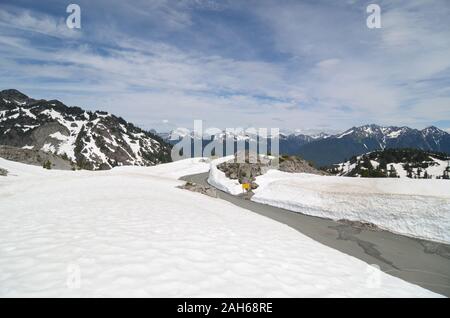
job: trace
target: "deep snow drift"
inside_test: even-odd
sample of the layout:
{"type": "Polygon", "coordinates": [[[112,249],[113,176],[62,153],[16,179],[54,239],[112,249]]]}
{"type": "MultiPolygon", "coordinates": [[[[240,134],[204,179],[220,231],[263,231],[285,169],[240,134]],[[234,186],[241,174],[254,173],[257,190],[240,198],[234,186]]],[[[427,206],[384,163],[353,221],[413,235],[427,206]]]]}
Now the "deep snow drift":
{"type": "Polygon", "coordinates": [[[238,180],[233,180],[226,177],[225,173],[217,168],[217,166],[224,162],[231,160],[235,157],[233,156],[228,156],[217,159],[211,161],[209,174],[207,182],[211,185],[218,189],[233,195],[237,195],[243,192],[242,186],[238,180]]]}
{"type": "MultiPolygon", "coordinates": [[[[302,173],[288,173],[272,169],[265,174],[257,177],[256,182],[259,186],[254,192],[252,201],[266,204],[306,214],[338,220],[343,219],[373,223],[381,228],[397,233],[446,243],[450,243],[450,184],[449,180],[396,178],[357,178],[315,175],[302,173]]],[[[238,181],[227,178],[223,172],[217,169],[217,165],[232,158],[228,157],[212,160],[208,183],[220,189],[234,195],[242,194],[242,188],[238,181]]]]}
{"type": "Polygon", "coordinates": [[[130,167],[116,168],[110,171],[49,171],[0,159],[0,166],[11,172],[7,177],[0,177],[0,296],[74,296],[132,296],[187,297],[206,296],[245,297],[300,296],[415,297],[438,296],[431,292],[386,274],[359,260],[322,245],[286,226],[221,200],[176,188],[182,182],[175,179],[180,175],[207,171],[210,164],[194,159],[148,168],[130,167]]]}
{"type": "Polygon", "coordinates": [[[268,204],[311,215],[329,218],[336,220],[343,219],[362,221],[373,223],[384,229],[397,233],[438,241],[450,243],[450,183],[446,180],[438,180],[382,178],[359,178],[320,176],[305,174],[299,174],[287,173],[275,170],[271,170],[264,175],[257,177],[256,182],[259,186],[255,191],[252,201],[268,204]]]}

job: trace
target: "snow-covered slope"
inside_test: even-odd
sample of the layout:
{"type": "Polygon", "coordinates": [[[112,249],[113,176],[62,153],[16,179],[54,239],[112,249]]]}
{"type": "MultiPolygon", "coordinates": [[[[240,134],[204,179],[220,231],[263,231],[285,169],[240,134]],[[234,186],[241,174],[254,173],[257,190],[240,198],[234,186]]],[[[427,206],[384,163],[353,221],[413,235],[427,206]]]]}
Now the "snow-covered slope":
{"type": "Polygon", "coordinates": [[[106,171],[50,171],[37,167],[23,165],[0,159],[0,166],[12,172],[6,177],[0,177],[0,297],[15,296],[34,297],[38,296],[75,297],[101,296],[218,297],[338,296],[347,297],[428,297],[436,294],[386,274],[361,261],[320,244],[286,226],[218,199],[176,188],[182,182],[175,179],[182,172],[201,172],[210,167],[198,159],[152,167],[121,167],[106,171]]]}
{"type": "Polygon", "coordinates": [[[257,177],[256,182],[259,186],[251,200],[311,215],[329,218],[336,220],[342,219],[369,222],[389,231],[406,235],[450,243],[450,188],[448,180],[381,178],[354,178],[321,176],[302,174],[287,173],[275,170],[271,170],[264,175],[257,177]]]}
{"type": "Polygon", "coordinates": [[[149,132],[140,129],[120,118],[108,113],[99,111],[93,112],[85,111],[77,107],[69,107],[58,101],[35,100],[15,90],[5,90],[0,92],[0,144],[55,153],[76,162],[79,167],[87,169],[107,169],[119,165],[136,165],[145,166],[170,161],[170,148],[161,138],[149,132]]]}

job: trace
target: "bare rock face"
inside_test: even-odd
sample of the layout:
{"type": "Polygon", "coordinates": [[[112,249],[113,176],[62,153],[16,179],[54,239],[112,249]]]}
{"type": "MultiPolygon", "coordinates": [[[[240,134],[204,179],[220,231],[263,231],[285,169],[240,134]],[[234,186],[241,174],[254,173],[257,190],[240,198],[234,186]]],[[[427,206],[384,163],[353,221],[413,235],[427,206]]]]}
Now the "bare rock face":
{"type": "Polygon", "coordinates": [[[8,172],[6,169],[0,168],[0,176],[7,176],[8,172]]]}
{"type": "Polygon", "coordinates": [[[37,127],[31,132],[31,136],[30,145],[34,145],[34,149],[40,149],[47,144],[49,149],[56,149],[61,141],[51,135],[58,133],[66,137],[70,135],[69,130],[64,126],[57,122],[50,122],[40,125],[42,126],[37,127]]]}
{"type": "Polygon", "coordinates": [[[69,160],[60,157],[54,154],[35,150],[18,148],[9,146],[0,146],[0,157],[9,160],[37,166],[42,166],[46,163],[50,163],[50,169],[67,170],[71,170],[75,168],[74,164],[69,160]]]}
{"type": "Polygon", "coordinates": [[[279,159],[279,170],[281,171],[293,173],[307,173],[321,175],[330,175],[329,173],[317,169],[309,162],[304,160],[299,157],[295,156],[281,156],[279,159]]]}
{"type": "Polygon", "coordinates": [[[205,186],[190,182],[187,182],[187,183],[179,187],[179,188],[188,190],[194,192],[196,192],[216,198],[217,197],[217,193],[215,189],[209,186],[205,186]]]}
{"type": "Polygon", "coordinates": [[[263,168],[260,163],[237,163],[232,161],[230,162],[225,162],[219,165],[218,164],[218,169],[224,172],[227,178],[234,179],[238,179],[240,183],[247,183],[245,182],[251,183],[258,176],[262,174],[263,168]]]}

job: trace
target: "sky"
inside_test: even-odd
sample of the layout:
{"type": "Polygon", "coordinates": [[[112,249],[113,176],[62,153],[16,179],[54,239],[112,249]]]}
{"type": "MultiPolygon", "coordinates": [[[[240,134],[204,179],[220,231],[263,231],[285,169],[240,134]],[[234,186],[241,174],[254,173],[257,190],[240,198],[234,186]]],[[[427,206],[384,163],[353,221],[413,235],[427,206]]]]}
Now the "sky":
{"type": "Polygon", "coordinates": [[[450,0],[373,0],[369,1],[283,0],[150,0],[119,1],[115,0],[82,1],[40,0],[0,0],[0,89],[16,88],[32,98],[57,99],[66,104],[92,110],[104,110],[123,117],[141,127],[165,132],[178,127],[192,128],[194,119],[204,120],[204,127],[262,127],[309,132],[336,132],[364,124],[407,126],[420,129],[432,125],[450,131],[450,0]],[[68,29],[66,8],[72,2],[81,7],[81,29],[68,29]],[[381,29],[368,29],[366,8],[372,2],[381,7],[381,29]]]}

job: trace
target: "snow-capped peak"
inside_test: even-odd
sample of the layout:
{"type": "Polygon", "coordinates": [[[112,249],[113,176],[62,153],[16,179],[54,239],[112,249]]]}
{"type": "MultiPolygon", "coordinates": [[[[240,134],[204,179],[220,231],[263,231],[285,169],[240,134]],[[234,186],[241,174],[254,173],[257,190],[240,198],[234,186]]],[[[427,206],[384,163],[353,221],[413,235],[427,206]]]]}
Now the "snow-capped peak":
{"type": "Polygon", "coordinates": [[[422,130],[422,132],[425,136],[432,135],[438,135],[440,136],[448,134],[448,133],[443,130],[440,129],[434,126],[429,126],[422,130]]]}
{"type": "Polygon", "coordinates": [[[170,150],[169,145],[155,135],[138,128],[122,119],[106,112],[100,111],[91,112],[85,111],[78,107],[69,107],[57,100],[34,100],[15,90],[0,91],[0,144],[23,147],[33,146],[33,149],[53,153],[67,158],[80,168],[93,169],[107,169],[117,165],[150,165],[170,160],[170,150]]]}

